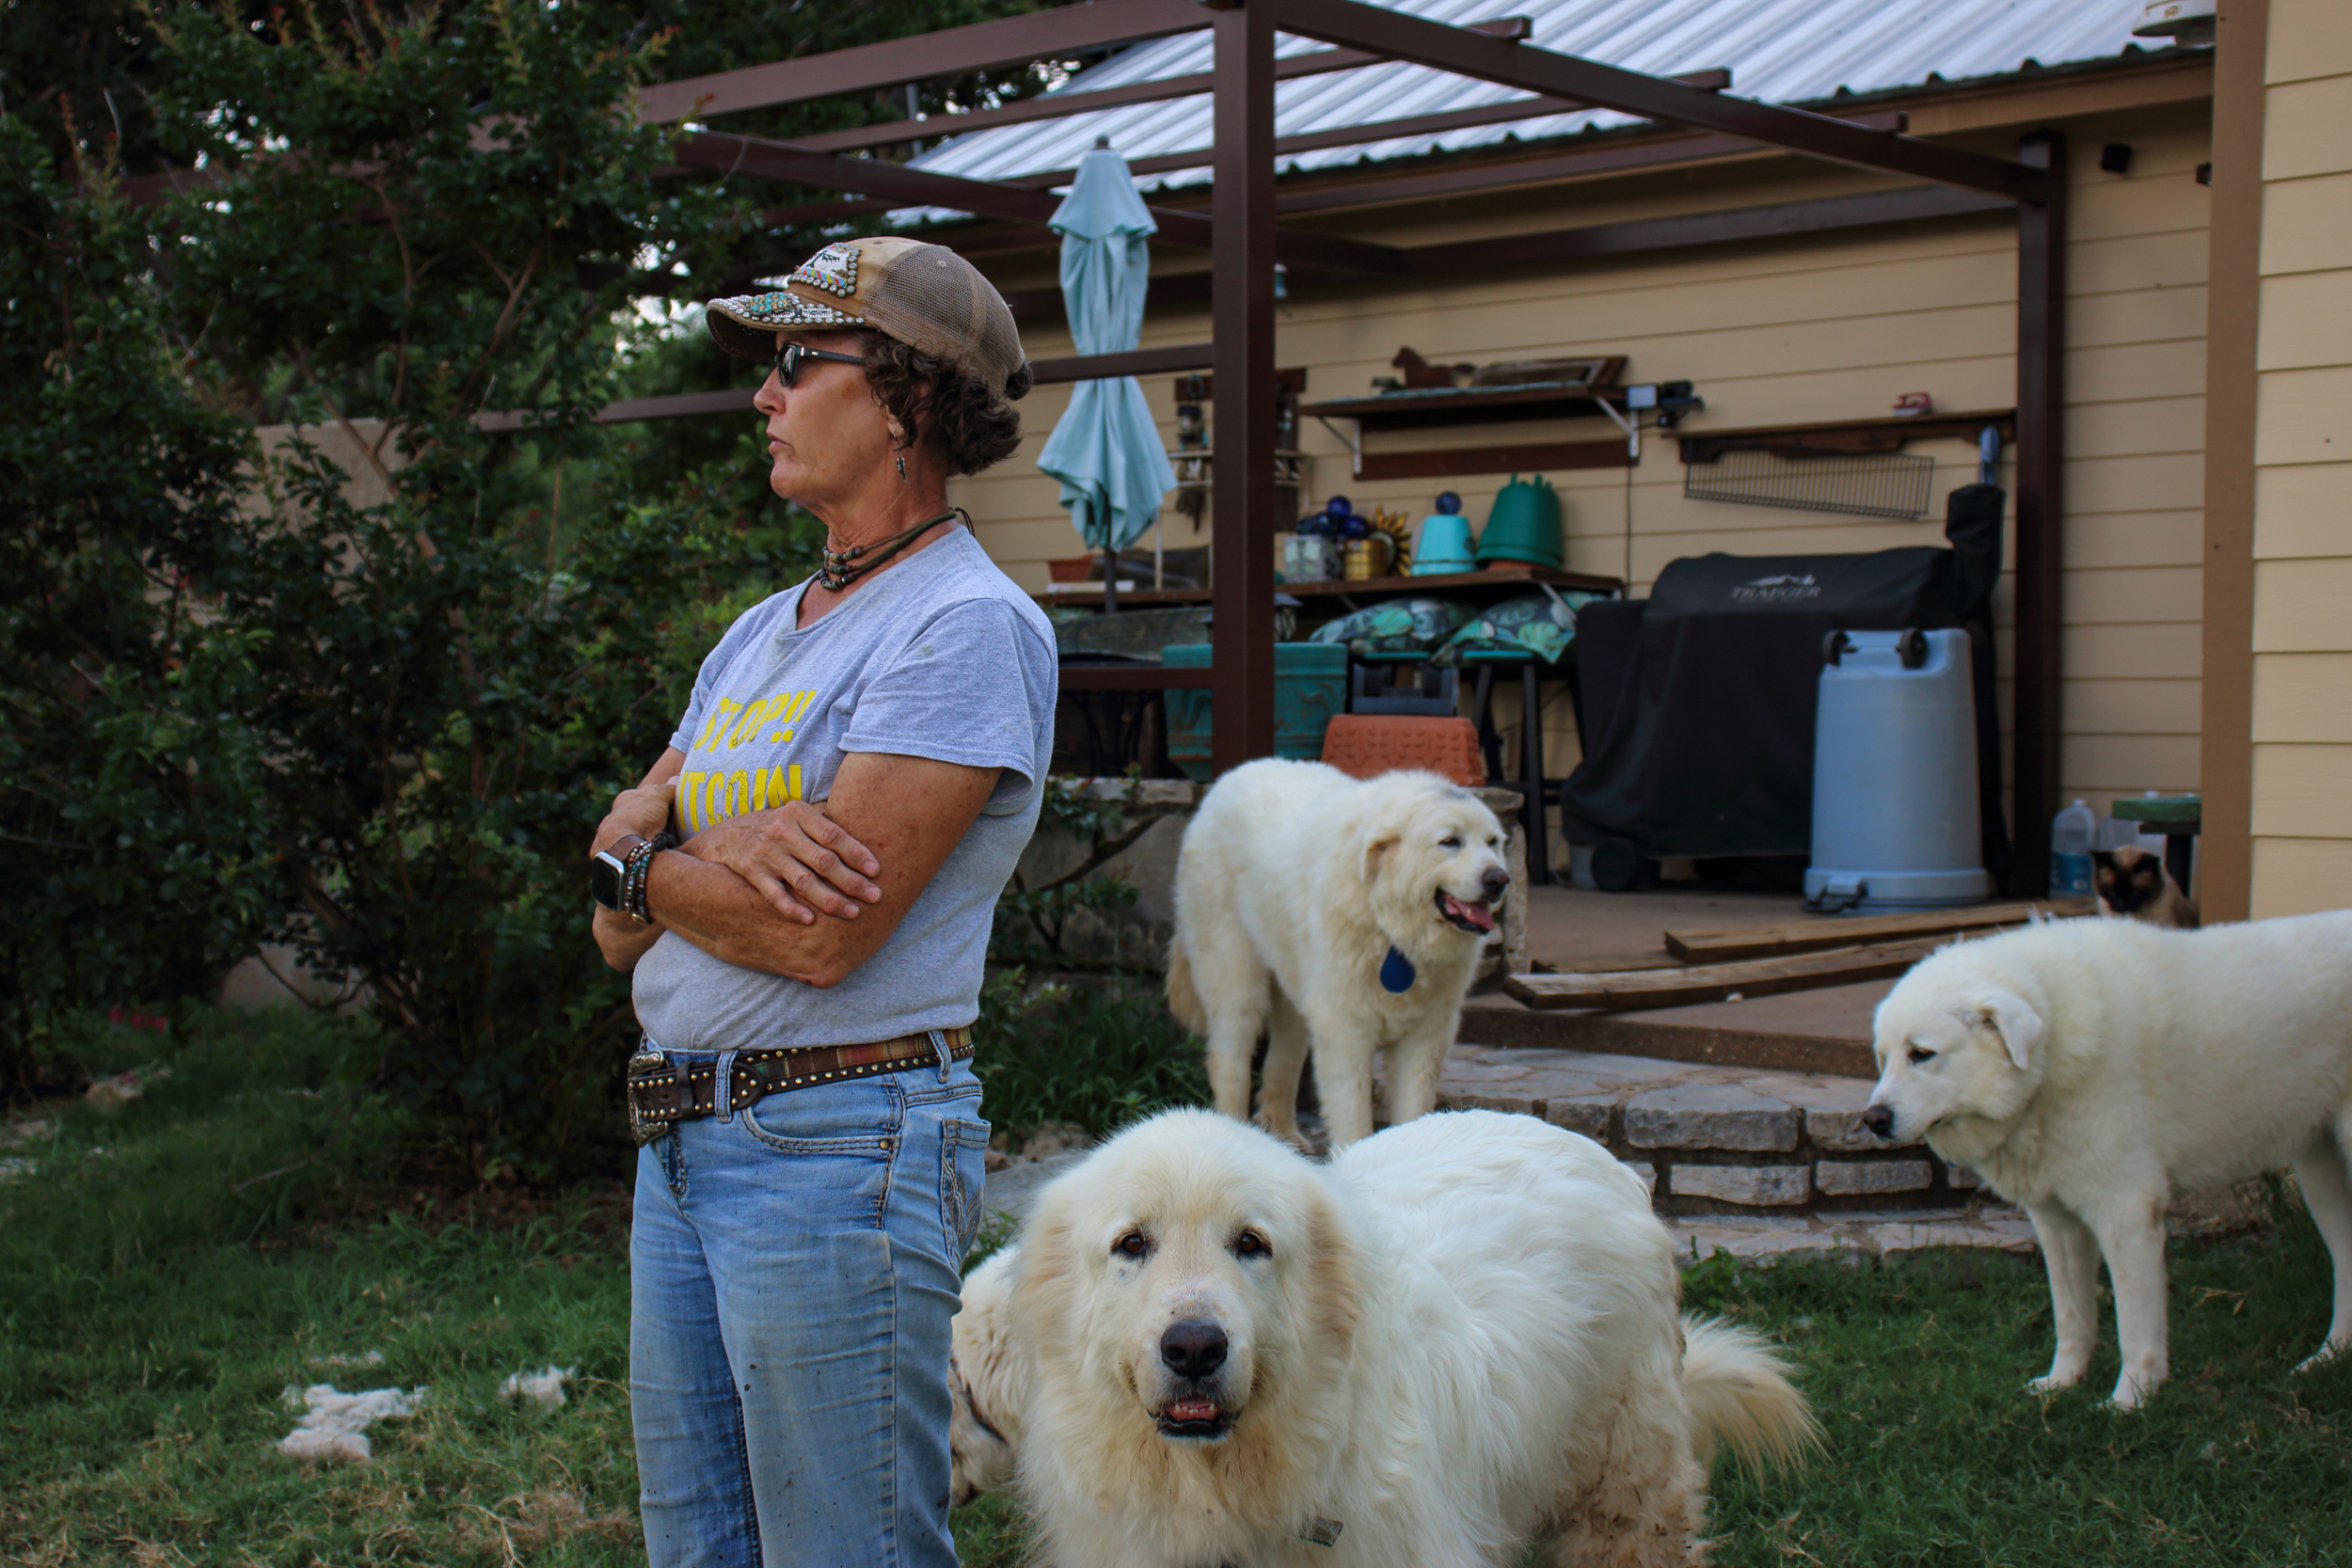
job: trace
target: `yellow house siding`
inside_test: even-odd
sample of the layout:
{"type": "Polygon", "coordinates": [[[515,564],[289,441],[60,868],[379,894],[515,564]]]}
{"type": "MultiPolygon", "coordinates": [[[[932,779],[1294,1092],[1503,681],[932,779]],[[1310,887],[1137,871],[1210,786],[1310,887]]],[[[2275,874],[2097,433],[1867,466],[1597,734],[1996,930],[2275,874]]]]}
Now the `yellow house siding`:
{"type": "Polygon", "coordinates": [[[2346,879],[2352,878],[2352,841],[2337,838],[2303,838],[2270,836],[2253,840],[2252,880],[2261,901],[2252,912],[2255,918],[2314,911],[2342,906],[2346,879]]]}
{"type": "Polygon", "coordinates": [[[2352,76],[2352,8],[2336,0],[2272,0],[2265,78],[2276,85],[2336,76],[2352,76]]]}
{"type": "Polygon", "coordinates": [[[2258,918],[2343,906],[2352,901],[2332,879],[2352,863],[2352,9],[2337,0],[2270,0],[2255,414],[2254,651],[2251,782],[2252,911],[2258,918]]]}
{"type": "Polygon", "coordinates": [[[2252,731],[2256,743],[2352,743],[2352,652],[2274,653],[2258,660],[2255,675],[2252,731]]]}

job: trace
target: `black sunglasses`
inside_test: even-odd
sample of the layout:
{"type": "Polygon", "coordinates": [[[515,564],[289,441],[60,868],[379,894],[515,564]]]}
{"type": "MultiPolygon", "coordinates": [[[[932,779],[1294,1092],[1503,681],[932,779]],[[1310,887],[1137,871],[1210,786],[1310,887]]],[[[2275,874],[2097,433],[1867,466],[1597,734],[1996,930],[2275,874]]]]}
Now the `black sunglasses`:
{"type": "Polygon", "coordinates": [[[812,348],[798,342],[790,342],[778,347],[771,365],[782,388],[789,388],[794,386],[799,369],[809,359],[818,359],[863,365],[863,356],[812,348]]]}

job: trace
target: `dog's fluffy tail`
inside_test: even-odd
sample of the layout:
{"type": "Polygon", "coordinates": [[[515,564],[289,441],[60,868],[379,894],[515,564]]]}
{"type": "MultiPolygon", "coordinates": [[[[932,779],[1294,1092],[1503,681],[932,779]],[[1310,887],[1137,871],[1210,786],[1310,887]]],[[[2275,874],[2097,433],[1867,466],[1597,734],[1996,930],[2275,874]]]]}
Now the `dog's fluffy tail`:
{"type": "Polygon", "coordinates": [[[1703,1468],[1710,1465],[1719,1440],[1746,1466],[1794,1465],[1821,1442],[1820,1429],[1804,1398],[1790,1380],[1788,1361],[1753,1331],[1713,1319],[1686,1316],[1683,1321],[1686,1346],[1683,1366],[1685,1393],[1693,1418],[1695,1452],[1703,1468]]]}
{"type": "Polygon", "coordinates": [[[1167,972],[1167,999],[1171,1014],[1184,1028],[1196,1034],[1206,1033],[1208,1016],[1192,980],[1189,960],[1180,936],[1170,941],[1167,972]]]}

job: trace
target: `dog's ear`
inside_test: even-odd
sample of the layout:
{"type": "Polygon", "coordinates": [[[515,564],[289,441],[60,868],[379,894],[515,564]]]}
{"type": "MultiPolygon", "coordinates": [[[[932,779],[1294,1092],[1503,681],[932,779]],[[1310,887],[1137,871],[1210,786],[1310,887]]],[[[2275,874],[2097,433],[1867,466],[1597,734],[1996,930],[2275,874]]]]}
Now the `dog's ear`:
{"type": "Polygon", "coordinates": [[[1359,1262],[1352,1231],[1328,1194],[1317,1189],[1309,1212],[1306,1240],[1309,1265],[1306,1271],[1307,1322],[1319,1350],[1342,1359],[1352,1354],[1353,1338],[1359,1314],[1359,1262]]]}
{"type": "Polygon", "coordinates": [[[1003,1305],[1001,1331],[1021,1343],[1037,1346],[1041,1359],[1049,1359],[1057,1349],[1068,1349],[1073,1337],[1066,1331],[1079,1266],[1073,1254],[1072,1227],[1066,1206],[1041,1201],[1022,1237],[1003,1305]]]}
{"type": "Polygon", "coordinates": [[[1392,833],[1382,835],[1376,833],[1366,844],[1361,856],[1361,878],[1368,884],[1375,879],[1382,863],[1398,847],[1401,841],[1397,835],[1392,833]]]}
{"type": "Polygon", "coordinates": [[[2104,870],[2112,871],[2117,863],[2114,850],[2098,849],[2090,852],[2090,858],[2095,867],[2104,870]]]}
{"type": "Polygon", "coordinates": [[[1992,990],[1979,996],[1974,1004],[1976,1021],[1993,1027],[2000,1036],[2014,1066],[2022,1071],[2028,1068],[2032,1049],[2039,1043],[2044,1029],[2043,1020],[2025,1000],[2007,990],[1992,990]]]}

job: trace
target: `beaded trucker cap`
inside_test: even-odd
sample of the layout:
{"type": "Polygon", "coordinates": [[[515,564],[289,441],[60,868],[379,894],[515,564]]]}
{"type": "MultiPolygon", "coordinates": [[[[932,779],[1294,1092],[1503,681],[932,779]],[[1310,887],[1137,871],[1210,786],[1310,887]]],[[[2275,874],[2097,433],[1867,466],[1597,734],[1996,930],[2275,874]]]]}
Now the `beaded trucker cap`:
{"type": "Polygon", "coordinates": [[[829,244],[780,280],[771,292],[712,300],[706,307],[708,327],[721,347],[740,357],[768,362],[775,352],[774,333],[779,329],[870,327],[978,376],[998,392],[1025,360],[1011,313],[995,288],[969,262],[946,247],[901,237],[874,237],[829,244]]]}

